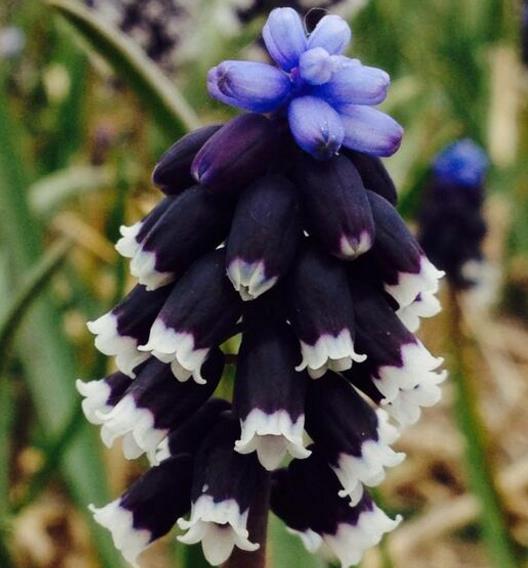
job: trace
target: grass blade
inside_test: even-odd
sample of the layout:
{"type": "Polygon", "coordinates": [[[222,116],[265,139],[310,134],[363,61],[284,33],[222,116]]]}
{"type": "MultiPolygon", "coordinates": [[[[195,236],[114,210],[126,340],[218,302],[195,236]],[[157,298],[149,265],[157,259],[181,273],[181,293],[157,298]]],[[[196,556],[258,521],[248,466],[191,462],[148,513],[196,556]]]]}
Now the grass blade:
{"type": "MultiPolygon", "coordinates": [[[[76,371],[72,350],[62,331],[62,322],[49,294],[44,293],[35,302],[23,325],[16,345],[24,370],[24,376],[33,401],[41,427],[47,435],[58,434],[77,398],[74,386],[76,371]]],[[[26,173],[25,161],[16,143],[23,138],[17,130],[17,123],[10,114],[8,102],[0,76],[0,182],[0,208],[3,212],[2,235],[8,251],[12,268],[9,285],[16,286],[21,282],[27,266],[36,265],[41,255],[42,248],[40,227],[31,214],[28,206],[26,189],[29,185],[26,173]]],[[[104,470],[94,435],[84,428],[75,445],[71,447],[65,457],[62,472],[72,494],[78,503],[85,505],[91,502],[101,503],[108,500],[104,470]]],[[[98,552],[105,567],[114,568],[122,565],[120,557],[114,549],[107,534],[92,524],[98,552]]]]}
{"type": "Polygon", "coordinates": [[[17,295],[12,302],[5,315],[0,321],[0,368],[6,357],[6,353],[12,339],[17,329],[23,318],[34,301],[39,297],[40,293],[46,286],[54,274],[59,270],[69,251],[72,245],[69,241],[61,241],[49,249],[37,265],[26,279],[17,295]]]}
{"type": "Polygon", "coordinates": [[[88,42],[91,47],[101,55],[124,80],[128,82],[147,109],[151,111],[159,126],[172,137],[181,132],[195,128],[200,124],[194,111],[174,85],[142,51],[139,47],[124,34],[103,21],[96,15],[76,2],[69,0],[49,0],[48,4],[62,15],[88,42]]]}

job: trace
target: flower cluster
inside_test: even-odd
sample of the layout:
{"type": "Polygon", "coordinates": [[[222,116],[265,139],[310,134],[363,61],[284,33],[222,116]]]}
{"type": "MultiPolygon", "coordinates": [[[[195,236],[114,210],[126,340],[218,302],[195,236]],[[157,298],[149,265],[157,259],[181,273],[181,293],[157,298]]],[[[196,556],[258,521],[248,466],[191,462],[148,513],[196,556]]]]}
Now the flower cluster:
{"type": "Polygon", "coordinates": [[[297,13],[290,8],[279,8],[272,11],[263,30],[263,38],[268,51],[278,67],[263,63],[246,61],[224,61],[208,73],[208,86],[210,94],[221,102],[254,112],[263,113],[276,112],[287,117],[291,133],[300,147],[318,159],[327,159],[337,154],[341,146],[371,155],[386,156],[393,154],[400,146],[403,130],[392,118],[373,107],[385,100],[390,82],[388,74],[382,70],[364,65],[357,59],[351,59],[342,55],[351,41],[351,32],[347,23],[339,16],[331,15],[323,17],[308,36],[297,13]]]}
{"type": "Polygon", "coordinates": [[[144,49],[147,55],[168,71],[173,70],[175,65],[176,52],[185,33],[185,29],[189,19],[189,3],[184,0],[145,0],[139,1],[119,0],[84,0],[88,6],[97,10],[103,18],[111,23],[128,35],[144,49]]]}
{"type": "Polygon", "coordinates": [[[432,177],[425,191],[420,213],[420,223],[419,240],[427,254],[436,265],[445,271],[450,282],[456,287],[462,289],[470,287],[478,283],[483,276],[483,257],[481,247],[486,231],[486,224],[481,210],[484,199],[484,185],[488,164],[488,159],[483,149],[470,139],[463,139],[448,146],[435,159],[433,166],[432,177]]]}
{"type": "Polygon", "coordinates": [[[263,33],[270,52],[285,70],[241,64],[222,64],[211,72],[209,84],[214,94],[260,112],[278,110],[270,117],[251,111],[224,124],[204,127],[184,136],[165,153],[153,172],[153,181],[166,195],[144,219],[123,229],[117,246],[139,283],[118,306],[89,325],[99,350],[114,357],[119,371],[98,381],[78,382],[86,418],[101,426],[101,437],[108,447],[121,437],[125,456],[131,460],[145,453],[154,465],[126,493],[105,507],[92,509],[96,520],[111,531],[116,546],[132,564],[145,547],[177,525],[186,532],[177,538],[186,544],[201,542],[206,559],[215,566],[224,562],[236,547],[248,552],[258,549],[260,535],[250,533],[254,502],[266,494],[262,486],[271,480],[270,507],[312,552],[327,549],[346,567],[359,562],[365,550],[398,524],[378,508],[365,489],[383,481],[386,469],[400,463],[405,456],[391,448],[403,427],[417,422],[422,409],[439,401],[442,359],[434,358],[414,334],[422,317],[430,317],[440,309],[435,296],[442,273],[431,264],[395,209],[396,189],[378,157],[341,146],[335,129],[340,123],[354,147],[380,154],[380,122],[393,122],[357,99],[356,93],[371,92],[372,79],[381,78],[383,97],[388,83],[385,74],[339,56],[351,36],[345,21],[327,15],[308,38],[295,11],[281,8],[271,13],[263,33]],[[225,340],[241,337],[236,359],[233,402],[211,398],[223,374],[225,340]],[[349,121],[326,102],[340,96],[344,106],[348,95],[364,121],[349,121]],[[316,50],[311,73],[299,58],[316,50]],[[313,82],[324,73],[330,78],[325,84],[313,82]],[[277,83],[285,85],[283,96],[277,97],[277,83]],[[312,94],[299,95],[298,89],[308,89],[312,94]]]}

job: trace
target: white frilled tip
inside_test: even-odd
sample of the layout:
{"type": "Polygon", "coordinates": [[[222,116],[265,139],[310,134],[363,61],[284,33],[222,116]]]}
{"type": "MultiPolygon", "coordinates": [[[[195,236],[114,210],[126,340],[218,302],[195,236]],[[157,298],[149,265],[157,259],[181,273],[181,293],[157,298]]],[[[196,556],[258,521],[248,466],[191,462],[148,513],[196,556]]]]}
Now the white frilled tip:
{"type": "Polygon", "coordinates": [[[312,453],[305,448],[303,443],[304,415],[300,416],[294,423],[286,410],[280,410],[268,415],[260,409],[253,409],[241,423],[241,438],[235,442],[235,450],[243,455],[256,451],[259,461],[266,470],[271,471],[279,467],[287,453],[297,459],[305,459],[312,453]]]}
{"type": "Polygon", "coordinates": [[[323,544],[323,540],[321,536],[317,533],[311,529],[307,529],[304,531],[295,530],[287,527],[287,532],[300,538],[306,550],[312,554],[315,554],[321,548],[323,544]]]}
{"type": "Polygon", "coordinates": [[[392,531],[398,526],[402,519],[399,515],[393,520],[388,517],[381,509],[374,504],[372,511],[365,511],[360,514],[358,519],[357,524],[339,523],[336,534],[323,534],[324,548],[340,561],[342,568],[346,568],[359,564],[367,550],[380,542],[384,534],[392,531]]]}
{"type": "Polygon", "coordinates": [[[112,407],[106,403],[111,393],[111,389],[104,379],[94,381],[84,382],[79,379],[75,382],[76,388],[80,395],[84,397],[82,404],[82,410],[87,420],[92,424],[99,425],[103,422],[99,417],[99,412],[106,412],[110,411],[112,407]]]}
{"type": "Polygon", "coordinates": [[[240,295],[243,301],[250,301],[255,299],[270,289],[276,284],[278,277],[267,277],[265,264],[263,260],[257,261],[250,263],[238,258],[229,264],[227,271],[228,276],[235,289],[240,295]]]}
{"type": "Polygon", "coordinates": [[[169,438],[165,437],[158,446],[155,451],[150,453],[147,455],[149,462],[151,466],[156,466],[163,462],[171,457],[171,453],[169,445],[169,438]]]}
{"type": "Polygon", "coordinates": [[[342,257],[349,259],[354,259],[370,250],[373,244],[372,238],[367,231],[362,231],[358,238],[343,235],[340,240],[340,252],[342,257]]]}
{"type": "Polygon", "coordinates": [[[233,499],[222,501],[215,503],[212,496],[203,494],[193,503],[189,521],[182,518],[178,519],[178,526],[188,532],[177,539],[185,544],[195,544],[201,541],[204,555],[206,559],[211,565],[216,566],[223,564],[230,556],[235,546],[243,550],[252,552],[259,548],[260,544],[250,542],[247,527],[248,510],[241,512],[238,503],[233,499]]]}
{"type": "Polygon", "coordinates": [[[154,417],[151,411],[145,408],[138,408],[132,395],[125,395],[113,409],[106,413],[96,411],[96,416],[102,422],[101,437],[106,447],[111,447],[117,438],[123,437],[123,453],[127,459],[135,459],[144,453],[154,456],[155,452],[162,440],[166,437],[168,430],[154,428],[154,417]]]}
{"type": "Polygon", "coordinates": [[[205,384],[206,380],[201,376],[201,368],[207,357],[209,350],[205,348],[199,349],[194,349],[194,338],[191,332],[177,332],[173,329],[167,327],[162,320],[157,319],[152,326],[147,344],[138,348],[142,351],[151,352],[154,357],[163,362],[171,365],[172,372],[178,381],[185,382],[192,376],[195,382],[199,384],[205,384]]]}
{"type": "Polygon", "coordinates": [[[343,329],[336,337],[329,334],[322,334],[314,345],[309,345],[300,340],[301,347],[302,359],[301,364],[296,367],[297,372],[307,369],[311,378],[316,379],[321,377],[329,370],[340,372],[351,369],[353,362],[362,362],[366,360],[366,355],[356,353],[349,329],[343,329]]]}
{"type": "Polygon", "coordinates": [[[384,396],[382,403],[389,414],[398,421],[401,426],[407,426],[416,423],[421,414],[421,407],[428,407],[433,406],[441,399],[441,390],[439,386],[447,377],[447,371],[437,371],[438,367],[443,363],[443,359],[433,357],[420,341],[405,345],[400,349],[403,363],[402,367],[385,366],[380,368],[378,372],[379,378],[374,378],[375,385],[384,396]]]}
{"type": "Polygon", "coordinates": [[[363,485],[370,487],[378,486],[385,479],[385,468],[392,467],[400,464],[406,458],[404,453],[394,451],[390,446],[400,437],[397,428],[390,424],[388,415],[382,408],[376,411],[378,421],[377,434],[378,440],[366,440],[361,447],[361,456],[354,456],[342,453],[339,457],[337,467],[332,467],[343,488],[338,494],[342,497],[349,497],[351,506],[357,505],[363,494],[363,485]]]}
{"type": "Polygon", "coordinates": [[[138,343],[135,338],[128,336],[121,336],[118,332],[118,323],[116,315],[111,312],[108,312],[94,321],[86,323],[90,332],[95,335],[95,346],[103,354],[116,357],[116,365],[120,371],[134,379],[135,375],[133,370],[139,365],[148,359],[149,355],[138,350],[138,343]]]}
{"type": "Polygon", "coordinates": [[[441,310],[441,306],[440,301],[436,297],[434,292],[423,292],[409,305],[397,310],[396,314],[404,325],[413,333],[419,329],[422,318],[431,318],[438,314],[441,310]]]}
{"type": "Polygon", "coordinates": [[[132,275],[138,279],[139,283],[145,286],[147,291],[153,291],[175,280],[175,274],[171,272],[160,272],[156,270],[156,252],[146,251],[139,247],[134,255],[130,263],[130,271],[132,275]]]}
{"type": "Polygon", "coordinates": [[[385,291],[389,294],[397,301],[400,308],[404,308],[414,302],[418,295],[425,292],[436,293],[439,288],[439,281],[446,273],[437,269],[429,260],[426,256],[421,256],[420,269],[418,273],[399,273],[398,278],[398,283],[394,285],[385,284],[385,291]]]}
{"type": "Polygon", "coordinates": [[[120,498],[103,507],[97,509],[93,504],[88,507],[93,514],[94,520],[99,524],[110,531],[115,546],[129,563],[136,568],[138,567],[137,558],[151,543],[151,533],[146,529],[138,530],[133,527],[133,516],[132,512],[120,506],[120,498]]]}
{"type": "Polygon", "coordinates": [[[116,242],[115,248],[120,255],[126,258],[133,258],[137,251],[139,250],[140,244],[136,239],[140,231],[144,221],[140,221],[130,226],[122,225],[119,230],[122,237],[116,242]]]}

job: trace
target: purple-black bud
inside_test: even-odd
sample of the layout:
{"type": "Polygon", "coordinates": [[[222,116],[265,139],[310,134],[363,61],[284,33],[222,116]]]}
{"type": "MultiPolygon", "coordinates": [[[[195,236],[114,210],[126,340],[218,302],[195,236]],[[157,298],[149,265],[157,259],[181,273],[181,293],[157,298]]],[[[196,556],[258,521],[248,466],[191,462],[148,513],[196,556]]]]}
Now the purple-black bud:
{"type": "Polygon", "coordinates": [[[365,188],[383,197],[394,206],[397,204],[397,192],[393,181],[380,158],[363,153],[344,148],[342,153],[351,160],[358,171],[363,181],[365,188]]]}
{"type": "Polygon", "coordinates": [[[221,243],[228,233],[233,211],[233,205],[230,200],[220,199],[200,186],[194,186],[173,199],[172,203],[151,229],[141,243],[130,264],[130,271],[149,290],[153,290],[177,279],[182,275],[192,262],[221,243]]]}
{"type": "Polygon", "coordinates": [[[296,188],[285,177],[278,175],[269,175],[260,179],[242,193],[236,209],[230,233],[227,242],[227,252],[226,259],[228,276],[243,300],[251,300],[261,295],[275,285],[288,269],[293,259],[301,234],[300,211],[296,188]]]}
{"type": "Polygon", "coordinates": [[[160,360],[171,364],[174,375],[179,381],[187,381],[192,375],[196,382],[204,384],[200,369],[209,355],[210,350],[228,338],[242,314],[242,301],[227,278],[225,271],[225,249],[219,249],[200,258],[191,267],[174,287],[151,329],[148,343],[139,349],[153,353],[160,360]]]}
{"type": "Polygon", "coordinates": [[[346,267],[343,263],[319,250],[315,245],[305,243],[297,255],[292,268],[286,280],[286,285],[291,324],[300,342],[302,355],[302,361],[297,370],[307,369],[312,378],[318,378],[324,375],[328,368],[338,371],[349,369],[354,361],[359,362],[364,360],[366,356],[356,353],[354,346],[355,332],[353,307],[349,289],[346,267]]]}
{"type": "Polygon", "coordinates": [[[237,117],[230,121],[208,140],[198,153],[192,164],[192,174],[198,182],[214,192],[232,191],[240,188],[264,173],[269,166],[277,144],[277,132],[272,122],[263,115],[249,113],[237,117]]]}
{"type": "Polygon", "coordinates": [[[197,153],[207,140],[220,129],[223,125],[210,125],[198,129],[186,135],[180,139],[174,144],[164,153],[155,167],[152,176],[153,183],[161,189],[165,194],[171,195],[179,193],[191,186],[195,183],[191,171],[191,165],[193,160],[197,153]]]}
{"type": "Polygon", "coordinates": [[[375,229],[368,198],[361,177],[351,161],[344,156],[338,156],[328,161],[318,161],[305,154],[300,154],[297,159],[295,175],[298,187],[303,196],[303,203],[310,233],[321,243],[329,253],[346,260],[352,260],[369,250],[374,243],[375,229]]]}

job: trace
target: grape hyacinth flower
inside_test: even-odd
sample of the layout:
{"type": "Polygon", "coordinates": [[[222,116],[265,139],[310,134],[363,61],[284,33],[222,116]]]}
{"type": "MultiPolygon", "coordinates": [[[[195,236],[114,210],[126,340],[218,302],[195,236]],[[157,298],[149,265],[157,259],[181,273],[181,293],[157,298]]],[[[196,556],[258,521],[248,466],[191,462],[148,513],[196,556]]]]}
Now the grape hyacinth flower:
{"type": "Polygon", "coordinates": [[[311,33],[306,33],[299,15],[289,7],[272,10],[262,36],[277,66],[248,62],[223,62],[210,72],[208,86],[213,97],[249,111],[224,124],[201,128],[177,141],[161,158],[151,178],[165,195],[147,217],[122,230],[116,249],[131,262],[131,272],[140,282],[116,308],[89,324],[99,350],[115,357],[118,371],[100,380],[77,383],[87,420],[101,427],[103,442],[109,446],[121,437],[125,457],[132,459],[146,453],[153,466],[126,493],[108,505],[93,509],[95,520],[110,530],[116,546],[134,566],[141,551],[176,525],[185,532],[177,538],[187,544],[201,543],[206,558],[211,565],[222,565],[236,549],[246,566],[260,565],[253,551],[265,545],[261,522],[270,507],[312,552],[330,552],[345,568],[359,563],[364,552],[400,523],[381,512],[367,491],[382,482],[388,469],[399,464],[405,456],[392,447],[403,430],[440,399],[441,364],[414,334],[422,317],[432,317],[440,308],[435,296],[442,273],[433,266],[396,211],[396,188],[379,157],[397,151],[402,134],[401,126],[374,107],[387,96],[388,74],[343,55],[352,35],[344,19],[330,15],[323,17],[311,33]],[[226,362],[235,366],[233,402],[211,397],[222,377],[226,362]],[[236,343],[239,353],[222,354],[236,343]],[[236,335],[241,341],[225,342],[236,335]]]}
{"type": "Polygon", "coordinates": [[[167,71],[174,71],[177,60],[177,52],[186,34],[186,29],[191,16],[190,8],[193,4],[182,0],[145,0],[139,1],[117,0],[84,0],[87,6],[96,10],[103,19],[111,23],[133,39],[147,54],[151,58],[167,71]]]}
{"type": "Polygon", "coordinates": [[[450,283],[458,289],[467,289],[479,283],[485,273],[483,256],[481,245],[486,233],[486,223],[483,217],[482,208],[485,196],[485,178],[489,163],[487,156],[483,149],[470,139],[463,139],[446,147],[434,160],[431,179],[425,189],[419,217],[419,241],[433,262],[445,272],[450,283]]]}

